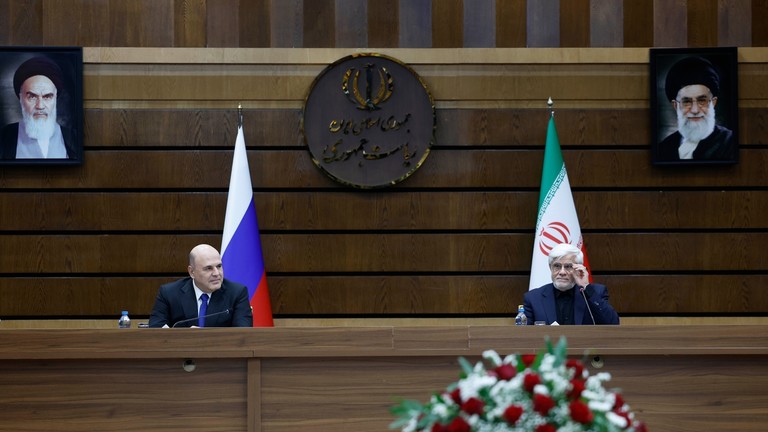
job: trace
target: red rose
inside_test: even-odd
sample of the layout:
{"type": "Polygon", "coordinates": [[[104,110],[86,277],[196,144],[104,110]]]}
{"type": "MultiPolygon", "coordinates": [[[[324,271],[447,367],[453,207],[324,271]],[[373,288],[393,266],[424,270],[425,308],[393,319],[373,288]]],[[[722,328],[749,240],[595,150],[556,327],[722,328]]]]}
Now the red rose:
{"type": "Polygon", "coordinates": [[[434,423],[431,429],[430,428],[430,432],[446,432],[448,431],[447,426],[438,423],[434,423]]]}
{"type": "Polygon", "coordinates": [[[536,427],[535,432],[556,432],[556,427],[552,425],[548,424],[543,424],[536,427]]]}
{"type": "Polygon", "coordinates": [[[449,394],[454,403],[459,404],[461,404],[461,400],[460,391],[458,387],[455,389],[449,394]]]}
{"type": "Polygon", "coordinates": [[[624,411],[613,411],[614,413],[615,414],[625,419],[626,423],[626,425],[623,429],[627,429],[631,426],[632,422],[629,413],[624,411]]]}
{"type": "Polygon", "coordinates": [[[471,432],[470,425],[461,417],[457,416],[447,427],[446,432],[471,432]]]}
{"type": "Polygon", "coordinates": [[[529,373],[525,375],[523,385],[526,391],[532,393],[535,386],[541,383],[541,379],[537,374],[533,373],[529,373]]]}
{"type": "Polygon", "coordinates": [[[555,406],[554,400],[548,396],[540,394],[535,394],[533,397],[533,407],[536,412],[545,417],[551,409],[555,406]]]}
{"type": "Polygon", "coordinates": [[[615,402],[613,408],[614,412],[615,411],[621,410],[625,403],[621,395],[617,393],[615,395],[615,402]]]}
{"type": "Polygon", "coordinates": [[[574,378],[582,378],[583,376],[584,366],[582,362],[578,360],[572,359],[570,359],[566,361],[566,367],[569,369],[573,369],[574,371],[574,378]]]}
{"type": "Polygon", "coordinates": [[[479,415],[483,413],[484,402],[477,398],[473,397],[468,399],[468,400],[461,404],[461,409],[465,412],[471,415],[475,414],[479,415]]]}
{"type": "Polygon", "coordinates": [[[533,354],[525,354],[527,355],[522,355],[521,358],[522,361],[526,367],[530,367],[533,363],[537,355],[533,354]]]}
{"type": "Polygon", "coordinates": [[[504,364],[494,369],[494,372],[497,378],[500,380],[508,381],[516,376],[516,371],[515,367],[509,364],[504,364]]]}
{"type": "Polygon", "coordinates": [[[573,400],[578,399],[581,395],[585,388],[585,384],[584,380],[580,379],[574,379],[570,381],[570,388],[567,395],[569,399],[573,400]]]}
{"type": "Polygon", "coordinates": [[[573,420],[579,423],[584,424],[588,424],[592,422],[594,417],[591,411],[588,406],[584,403],[578,400],[570,402],[569,406],[570,414],[573,420]]]}
{"type": "Polygon", "coordinates": [[[513,425],[517,422],[524,412],[523,408],[517,405],[511,405],[506,408],[503,414],[503,418],[511,425],[513,425]]]}

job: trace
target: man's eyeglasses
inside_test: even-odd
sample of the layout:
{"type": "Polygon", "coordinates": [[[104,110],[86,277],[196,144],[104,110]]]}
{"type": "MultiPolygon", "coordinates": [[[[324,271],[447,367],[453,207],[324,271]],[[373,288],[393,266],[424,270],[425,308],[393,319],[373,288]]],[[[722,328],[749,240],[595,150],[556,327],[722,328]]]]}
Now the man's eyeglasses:
{"type": "Polygon", "coordinates": [[[573,264],[568,263],[564,264],[558,263],[553,263],[551,267],[553,271],[559,272],[563,269],[564,269],[568,272],[570,272],[574,270],[573,264]]]}
{"type": "Polygon", "coordinates": [[[707,96],[701,96],[695,99],[689,98],[683,98],[679,100],[674,100],[678,103],[685,109],[690,109],[692,106],[694,101],[696,102],[699,108],[704,108],[708,106],[712,100],[717,98],[711,98],[707,96]]]}

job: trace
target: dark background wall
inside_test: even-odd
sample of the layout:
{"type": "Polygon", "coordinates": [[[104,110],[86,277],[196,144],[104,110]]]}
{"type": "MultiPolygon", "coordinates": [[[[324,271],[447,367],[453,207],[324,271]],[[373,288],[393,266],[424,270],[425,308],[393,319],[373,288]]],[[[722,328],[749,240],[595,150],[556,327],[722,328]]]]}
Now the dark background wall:
{"type": "Polygon", "coordinates": [[[368,0],[210,0],[70,0],[0,1],[0,44],[18,46],[75,45],[84,47],[85,162],[81,167],[0,167],[0,318],[114,318],[125,308],[138,318],[149,313],[158,285],[184,275],[188,249],[203,241],[220,246],[236,126],[236,106],[242,102],[246,137],[274,317],[498,317],[512,314],[527,288],[547,120],[546,98],[554,98],[559,136],[595,278],[609,285],[615,306],[623,316],[763,316],[768,313],[766,244],[768,105],[768,4],[755,0],[640,1],[602,0],[368,0]],[[313,165],[299,132],[302,103],[313,78],[334,60],[359,51],[382,52],[404,61],[423,77],[435,100],[438,119],[436,144],[421,170],[394,188],[372,191],[350,190],[331,181],[313,165]],[[741,160],[736,166],[661,168],[651,166],[648,47],[696,47],[739,46],[739,124],[741,160]]]}

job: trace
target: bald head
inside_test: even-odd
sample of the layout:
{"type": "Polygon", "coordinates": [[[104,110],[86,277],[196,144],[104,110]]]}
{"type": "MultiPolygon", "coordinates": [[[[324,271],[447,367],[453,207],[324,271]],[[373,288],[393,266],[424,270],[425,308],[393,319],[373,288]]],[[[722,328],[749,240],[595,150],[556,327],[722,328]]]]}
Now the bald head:
{"type": "Polygon", "coordinates": [[[196,286],[203,291],[210,294],[221,287],[224,275],[221,257],[218,251],[212,246],[205,244],[201,244],[194,247],[189,254],[189,262],[188,271],[196,286]]]}

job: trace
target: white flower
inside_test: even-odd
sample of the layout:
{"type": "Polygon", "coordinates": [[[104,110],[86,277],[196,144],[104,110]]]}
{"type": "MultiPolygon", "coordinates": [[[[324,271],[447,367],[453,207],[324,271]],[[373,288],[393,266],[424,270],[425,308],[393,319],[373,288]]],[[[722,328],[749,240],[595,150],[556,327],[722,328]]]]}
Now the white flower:
{"type": "Polygon", "coordinates": [[[462,400],[466,400],[472,397],[477,397],[480,389],[492,386],[498,381],[496,377],[488,375],[481,375],[473,374],[458,382],[458,386],[462,400]]]}
{"type": "Polygon", "coordinates": [[[449,412],[448,407],[447,405],[441,404],[434,404],[432,408],[432,414],[442,417],[447,416],[449,412]]]}
{"type": "Polygon", "coordinates": [[[613,406],[613,403],[608,401],[590,400],[588,403],[589,408],[594,411],[606,412],[610,412],[613,406]]]}
{"type": "Polygon", "coordinates": [[[627,427],[627,419],[621,416],[616,414],[613,412],[607,412],[606,414],[606,418],[612,423],[618,427],[623,429],[627,427]]]}
{"type": "Polygon", "coordinates": [[[498,366],[502,364],[502,360],[498,353],[496,351],[492,350],[488,350],[484,352],[483,353],[483,358],[488,360],[493,366],[498,366]]]}

